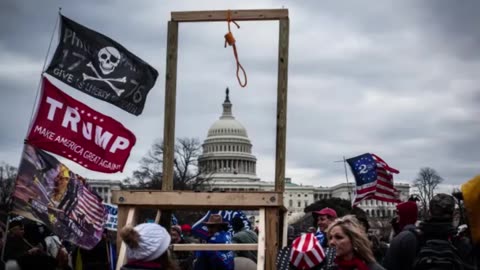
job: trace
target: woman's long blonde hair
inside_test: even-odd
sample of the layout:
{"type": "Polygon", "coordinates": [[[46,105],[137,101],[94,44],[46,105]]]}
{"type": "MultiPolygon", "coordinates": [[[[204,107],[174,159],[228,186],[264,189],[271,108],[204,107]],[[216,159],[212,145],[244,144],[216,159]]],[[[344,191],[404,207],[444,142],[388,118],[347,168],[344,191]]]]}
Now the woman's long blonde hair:
{"type": "Polygon", "coordinates": [[[327,231],[328,239],[331,240],[331,231],[334,226],[339,226],[348,237],[351,241],[354,255],[359,258],[368,263],[376,262],[371,247],[371,243],[368,238],[364,230],[357,219],[352,215],[348,215],[337,219],[328,227],[327,231]]]}

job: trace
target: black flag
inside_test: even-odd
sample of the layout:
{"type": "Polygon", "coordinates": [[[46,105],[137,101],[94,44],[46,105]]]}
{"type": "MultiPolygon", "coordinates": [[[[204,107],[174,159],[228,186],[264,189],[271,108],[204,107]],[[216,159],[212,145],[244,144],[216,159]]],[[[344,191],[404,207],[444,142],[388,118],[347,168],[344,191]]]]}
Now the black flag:
{"type": "Polygon", "coordinates": [[[140,115],[143,110],[147,94],[154,85],[159,73],[151,66],[119,44],[106,36],[83,26],[61,15],[61,31],[59,43],[53,58],[46,72],[51,75],[69,85],[87,94],[110,103],[134,115],[140,115]]]}

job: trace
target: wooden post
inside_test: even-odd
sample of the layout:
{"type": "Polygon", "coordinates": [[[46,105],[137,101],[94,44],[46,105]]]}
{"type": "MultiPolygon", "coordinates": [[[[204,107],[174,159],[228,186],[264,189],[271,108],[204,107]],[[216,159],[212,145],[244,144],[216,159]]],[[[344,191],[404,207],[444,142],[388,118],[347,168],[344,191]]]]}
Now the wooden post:
{"type": "Polygon", "coordinates": [[[265,237],[266,249],[265,255],[266,263],[264,269],[275,269],[275,263],[279,245],[278,244],[278,230],[279,226],[278,225],[279,221],[278,214],[278,208],[266,208],[266,230],[265,234],[266,238],[265,237]]]}
{"type": "MultiPolygon", "coordinates": [[[[282,194],[281,199],[283,203],[283,195],[285,188],[285,171],[286,149],[287,108],[288,78],[288,61],[289,39],[289,18],[280,19],[279,30],[278,74],[277,89],[277,118],[276,141],[276,154],[275,177],[275,192],[282,194]]],[[[276,257],[279,246],[279,240],[282,233],[281,226],[279,226],[280,208],[269,208],[266,213],[267,223],[266,252],[266,269],[274,269],[276,257]]]]}
{"type": "MultiPolygon", "coordinates": [[[[126,245],[120,238],[120,242],[116,270],[120,270],[121,267],[125,264],[127,260],[126,255],[126,245]]],[[[125,225],[130,225],[135,226],[137,221],[137,214],[136,207],[129,207],[128,206],[128,211],[126,216],[125,225]]],[[[118,231],[117,232],[117,242],[118,244],[118,239],[120,236],[120,231],[121,229],[117,227],[118,231]]],[[[123,206],[124,210],[127,210],[127,208],[123,206]]],[[[120,210],[120,206],[119,209],[120,210]]],[[[120,211],[119,212],[120,215],[120,211]]]]}
{"type": "Polygon", "coordinates": [[[283,248],[287,246],[288,240],[288,214],[287,216],[288,211],[283,211],[283,222],[282,234],[281,243],[280,247],[283,248]]]}
{"type": "Polygon", "coordinates": [[[125,205],[118,205],[118,206],[117,228],[116,247],[117,254],[120,254],[120,247],[122,243],[122,242],[119,231],[125,226],[127,218],[129,207],[125,205]]]}
{"type": "MultiPolygon", "coordinates": [[[[167,56],[165,90],[164,140],[163,165],[162,191],[173,191],[174,164],[175,140],[176,101],[177,64],[178,46],[178,22],[169,21],[168,25],[167,44],[167,56]]],[[[169,230],[171,221],[171,211],[164,211],[160,218],[162,225],[169,230]]]]}
{"type": "Polygon", "coordinates": [[[265,250],[266,244],[265,246],[266,221],[265,208],[261,208],[259,211],[259,229],[258,238],[257,265],[257,270],[263,270],[265,265],[265,250]]]}
{"type": "Polygon", "coordinates": [[[276,154],[275,177],[275,191],[284,193],[285,171],[286,138],[287,116],[288,69],[289,30],[289,19],[280,19],[279,36],[279,44],[278,67],[277,98],[277,119],[276,142],[276,154]]]}
{"type": "Polygon", "coordinates": [[[169,21],[168,26],[167,49],[167,56],[165,88],[164,136],[163,163],[162,191],[169,191],[173,190],[174,161],[175,131],[176,105],[176,92],[177,70],[178,37],[178,22],[169,21]]]}
{"type": "Polygon", "coordinates": [[[157,225],[160,221],[161,215],[161,210],[159,209],[157,209],[156,215],[155,217],[155,221],[154,221],[157,225]]]}

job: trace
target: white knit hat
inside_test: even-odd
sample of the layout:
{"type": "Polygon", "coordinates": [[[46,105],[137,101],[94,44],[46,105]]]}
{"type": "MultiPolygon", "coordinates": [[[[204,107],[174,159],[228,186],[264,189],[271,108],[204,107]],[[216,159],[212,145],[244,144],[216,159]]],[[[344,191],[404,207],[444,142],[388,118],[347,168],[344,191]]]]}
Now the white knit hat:
{"type": "Polygon", "coordinates": [[[166,252],[170,243],[171,239],[170,235],[165,228],[158,224],[152,223],[142,223],[133,228],[139,234],[138,246],[134,248],[127,246],[127,259],[132,260],[151,261],[159,257],[166,252]]]}

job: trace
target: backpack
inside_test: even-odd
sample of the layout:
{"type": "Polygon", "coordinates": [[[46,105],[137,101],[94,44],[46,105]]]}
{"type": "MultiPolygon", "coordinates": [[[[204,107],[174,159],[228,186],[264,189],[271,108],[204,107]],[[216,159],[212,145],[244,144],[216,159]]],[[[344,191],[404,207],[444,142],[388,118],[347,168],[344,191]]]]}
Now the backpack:
{"type": "Polygon", "coordinates": [[[434,240],[427,240],[420,248],[416,258],[412,269],[417,270],[428,270],[432,269],[439,270],[465,270],[464,263],[456,248],[452,244],[450,241],[446,240],[432,239],[434,240]]]}

